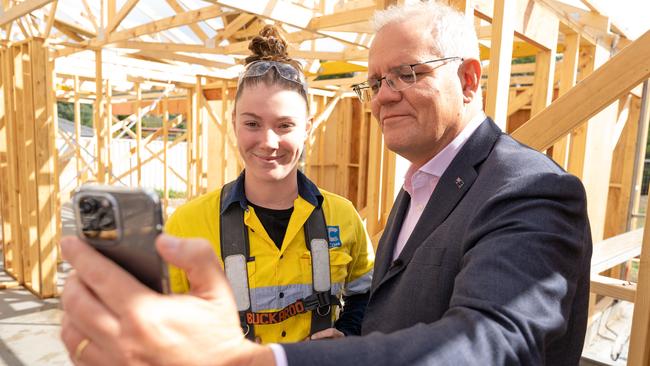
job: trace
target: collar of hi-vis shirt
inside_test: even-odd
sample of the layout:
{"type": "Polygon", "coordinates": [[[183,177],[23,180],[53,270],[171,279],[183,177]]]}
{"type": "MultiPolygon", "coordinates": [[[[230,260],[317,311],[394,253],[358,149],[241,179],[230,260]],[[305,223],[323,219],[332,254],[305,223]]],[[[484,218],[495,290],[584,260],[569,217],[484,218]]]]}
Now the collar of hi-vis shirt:
{"type": "MultiPolygon", "coordinates": [[[[297,172],[298,194],[304,199],[315,207],[319,207],[323,201],[323,197],[317,186],[306,177],[299,169],[297,172]]],[[[223,197],[223,204],[221,208],[221,214],[223,214],[227,208],[234,203],[238,202],[243,210],[247,210],[248,206],[248,202],[245,193],[244,183],[245,175],[245,171],[242,172],[235,182],[234,186],[226,197],[223,197]]]]}
{"type": "Polygon", "coordinates": [[[480,113],[472,119],[456,137],[441,151],[430,160],[416,170],[412,164],[406,172],[403,188],[410,195],[410,203],[394,248],[393,261],[398,257],[405,245],[419,219],[435,188],[441,176],[451,163],[464,144],[473,133],[486,118],[485,113],[480,113]]]}

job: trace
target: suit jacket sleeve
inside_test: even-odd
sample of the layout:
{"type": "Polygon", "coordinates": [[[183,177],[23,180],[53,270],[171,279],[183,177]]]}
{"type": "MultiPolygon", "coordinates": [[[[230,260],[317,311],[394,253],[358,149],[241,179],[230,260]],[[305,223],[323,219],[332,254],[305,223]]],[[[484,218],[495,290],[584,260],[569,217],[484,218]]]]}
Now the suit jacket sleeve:
{"type": "MultiPolygon", "coordinates": [[[[439,320],[428,324],[423,323],[389,334],[374,333],[364,337],[348,337],[342,340],[333,340],[284,345],[290,365],[423,365],[442,364],[465,365],[530,365],[545,364],[545,347],[567,329],[567,319],[575,319],[574,298],[579,283],[588,283],[591,248],[591,241],[586,211],[586,200],[584,190],[579,180],[567,174],[541,173],[513,179],[495,192],[469,218],[468,232],[459,234],[459,245],[463,246],[463,254],[448,310],[439,320]]],[[[586,311],[577,318],[586,317],[586,311]]],[[[579,296],[586,297],[582,289],[579,296]]]]}

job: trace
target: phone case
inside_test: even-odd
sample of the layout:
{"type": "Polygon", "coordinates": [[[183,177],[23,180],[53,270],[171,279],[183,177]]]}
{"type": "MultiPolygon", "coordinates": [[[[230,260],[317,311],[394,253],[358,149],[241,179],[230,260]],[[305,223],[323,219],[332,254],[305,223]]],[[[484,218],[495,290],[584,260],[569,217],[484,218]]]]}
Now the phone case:
{"type": "Polygon", "coordinates": [[[118,264],[147,286],[160,293],[169,293],[168,272],[166,263],[162,260],[156,250],[154,243],[156,238],[163,230],[162,211],[159,197],[153,191],[137,188],[117,187],[102,185],[84,185],[75,192],[73,199],[73,205],[77,223],[77,233],[80,238],[90,244],[98,251],[118,264]]]}

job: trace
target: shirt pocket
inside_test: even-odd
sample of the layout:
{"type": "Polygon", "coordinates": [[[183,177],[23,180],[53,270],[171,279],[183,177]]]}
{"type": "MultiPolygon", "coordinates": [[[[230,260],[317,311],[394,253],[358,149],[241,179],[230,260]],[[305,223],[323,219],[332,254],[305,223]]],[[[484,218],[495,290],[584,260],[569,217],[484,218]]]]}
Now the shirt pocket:
{"type": "MultiPolygon", "coordinates": [[[[330,250],[329,254],[330,264],[330,282],[333,284],[337,283],[344,284],[348,274],[348,266],[352,259],[350,255],[341,251],[334,251],[330,250]]],[[[301,261],[302,278],[305,283],[312,283],[312,273],[311,252],[307,251],[301,255],[301,261]]]]}

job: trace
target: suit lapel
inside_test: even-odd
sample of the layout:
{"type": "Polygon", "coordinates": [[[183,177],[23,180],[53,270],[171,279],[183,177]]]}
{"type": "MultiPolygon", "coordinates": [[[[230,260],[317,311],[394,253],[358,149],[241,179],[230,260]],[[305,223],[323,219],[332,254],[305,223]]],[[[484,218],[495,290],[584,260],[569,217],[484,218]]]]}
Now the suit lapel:
{"type": "Polygon", "coordinates": [[[377,284],[387,271],[392,261],[393,253],[396,241],[398,236],[410,202],[410,197],[407,192],[401,189],[392,208],[383,233],[379,241],[378,247],[376,255],[374,272],[373,277],[373,285],[377,284]]]}
{"type": "MultiPolygon", "coordinates": [[[[415,251],[435,230],[450,214],[473,184],[477,176],[477,166],[485,160],[495,143],[498,137],[502,132],[488,117],[468,139],[441,177],[424,210],[405,246],[397,259],[398,265],[389,266],[389,270],[378,285],[386,281],[403,270],[412,258],[415,251]]],[[[448,243],[440,243],[441,246],[448,243]]]]}

